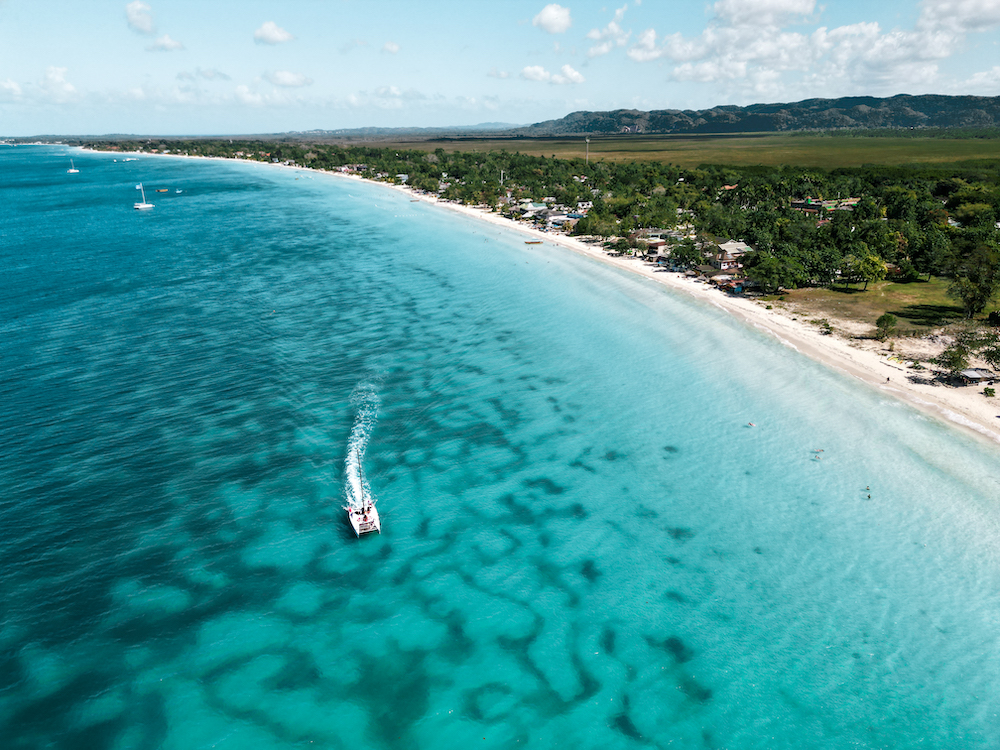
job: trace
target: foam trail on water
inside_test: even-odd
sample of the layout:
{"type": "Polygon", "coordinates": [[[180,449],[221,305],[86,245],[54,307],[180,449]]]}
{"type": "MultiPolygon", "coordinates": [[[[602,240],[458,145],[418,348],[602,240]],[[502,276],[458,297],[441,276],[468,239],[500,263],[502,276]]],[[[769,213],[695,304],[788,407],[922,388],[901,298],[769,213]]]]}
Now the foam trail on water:
{"type": "Polygon", "coordinates": [[[349,440],[345,464],[345,493],[346,501],[350,506],[360,509],[364,498],[368,498],[374,503],[375,499],[368,484],[363,476],[362,463],[372,428],[376,422],[380,401],[374,386],[368,382],[357,385],[351,397],[351,401],[356,407],[356,416],[349,440]]]}

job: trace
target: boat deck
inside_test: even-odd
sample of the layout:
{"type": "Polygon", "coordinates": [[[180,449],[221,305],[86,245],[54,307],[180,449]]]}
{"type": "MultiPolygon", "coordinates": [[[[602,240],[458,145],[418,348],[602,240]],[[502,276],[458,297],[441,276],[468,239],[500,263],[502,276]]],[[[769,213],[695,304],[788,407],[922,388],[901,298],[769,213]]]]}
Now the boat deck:
{"type": "Polygon", "coordinates": [[[346,508],[351,525],[358,537],[364,534],[371,533],[380,533],[380,518],[377,510],[373,504],[370,504],[364,512],[349,506],[346,508]]]}

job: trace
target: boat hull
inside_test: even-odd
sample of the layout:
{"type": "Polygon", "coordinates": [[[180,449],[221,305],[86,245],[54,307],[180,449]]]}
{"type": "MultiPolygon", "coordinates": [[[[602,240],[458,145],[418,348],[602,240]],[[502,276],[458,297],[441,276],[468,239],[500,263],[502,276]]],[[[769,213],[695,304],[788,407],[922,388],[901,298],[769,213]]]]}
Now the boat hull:
{"type": "Polygon", "coordinates": [[[374,533],[380,533],[381,529],[380,518],[377,510],[374,505],[369,505],[367,511],[362,511],[349,506],[346,508],[348,515],[348,519],[357,537],[365,534],[374,533]]]}

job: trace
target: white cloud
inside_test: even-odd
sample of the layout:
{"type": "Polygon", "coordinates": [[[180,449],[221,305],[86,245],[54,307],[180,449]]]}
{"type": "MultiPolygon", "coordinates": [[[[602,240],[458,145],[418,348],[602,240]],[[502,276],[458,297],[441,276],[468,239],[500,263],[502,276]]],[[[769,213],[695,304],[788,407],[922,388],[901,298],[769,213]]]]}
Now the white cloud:
{"type": "Polygon", "coordinates": [[[258,86],[267,81],[268,75],[256,79],[249,85],[240,85],[235,88],[231,95],[218,92],[205,92],[197,90],[179,92],[190,100],[202,103],[211,103],[226,104],[234,102],[254,107],[264,107],[281,108],[293,106],[301,106],[307,100],[285,88],[268,88],[262,89],[258,86]]]}
{"type": "Polygon", "coordinates": [[[237,100],[244,104],[255,106],[259,106],[264,103],[264,99],[259,93],[253,92],[245,85],[240,85],[236,88],[235,93],[237,100]]]}
{"type": "MultiPolygon", "coordinates": [[[[1000,26],[1000,0],[924,0],[914,30],[884,30],[874,21],[831,28],[819,27],[804,33],[798,29],[817,11],[816,0],[720,0],[712,6],[715,15],[700,34],[689,38],[679,33],[659,37],[653,28],[643,31],[628,50],[628,57],[639,63],[663,59],[676,63],[671,73],[673,80],[722,84],[722,90],[739,99],[774,95],[791,98],[794,94],[835,96],[864,90],[884,96],[914,87],[929,88],[943,85],[938,63],[964,50],[967,34],[1000,26]]],[[[603,38],[590,54],[600,54],[611,40],[603,38]]]]}
{"type": "Polygon", "coordinates": [[[551,74],[541,66],[526,66],[521,72],[521,78],[532,81],[548,82],[551,78],[551,74]]]}
{"type": "Polygon", "coordinates": [[[284,29],[278,26],[272,21],[268,21],[263,23],[261,27],[254,32],[254,37],[255,43],[262,44],[275,45],[290,41],[294,39],[293,35],[284,29]]]}
{"type": "Polygon", "coordinates": [[[585,82],[584,76],[567,64],[562,66],[561,71],[561,75],[557,74],[553,76],[553,82],[558,84],[567,83],[572,83],[577,84],[585,82]]]}
{"type": "Polygon", "coordinates": [[[628,50],[628,56],[638,62],[644,62],[656,59],[661,56],[661,52],[658,48],[656,43],[657,37],[655,30],[651,28],[642,32],[638,37],[637,42],[628,50]]]}
{"type": "Polygon", "coordinates": [[[375,91],[375,96],[384,99],[390,99],[409,100],[413,101],[427,99],[426,95],[418,91],[412,89],[404,91],[394,85],[378,87],[375,91]]]}
{"type": "Polygon", "coordinates": [[[270,73],[265,74],[264,78],[273,85],[288,88],[296,88],[310,85],[314,81],[301,73],[297,73],[286,71],[275,71],[270,73]]]}
{"type": "Polygon", "coordinates": [[[400,46],[396,43],[391,41],[387,41],[382,48],[382,52],[391,54],[395,54],[399,52],[400,46]]]}
{"type": "Polygon", "coordinates": [[[917,30],[946,31],[960,33],[985,30],[1000,25],[1000,3],[995,0],[925,0],[921,5],[921,14],[917,24],[917,30]]]}
{"type": "Polygon", "coordinates": [[[176,79],[184,81],[195,81],[200,78],[209,81],[228,81],[232,78],[224,73],[215,69],[206,69],[198,68],[193,72],[183,71],[177,74],[176,79]]]}
{"type": "MultiPolygon", "coordinates": [[[[964,84],[962,88],[967,91],[983,95],[994,96],[1000,88],[1000,66],[994,66],[992,69],[975,73],[964,84]]],[[[4,85],[0,82],[0,89],[4,85]]]]}
{"type": "Polygon", "coordinates": [[[403,90],[394,85],[380,86],[369,95],[368,92],[363,91],[352,94],[347,97],[346,102],[349,106],[356,108],[371,107],[376,107],[383,110],[400,110],[405,107],[420,106],[420,102],[428,100],[427,95],[415,90],[403,90]]]}
{"type": "Polygon", "coordinates": [[[621,26],[627,4],[615,11],[613,19],[604,29],[593,29],[587,34],[588,38],[596,42],[588,51],[588,57],[594,57],[605,55],[615,47],[621,47],[626,45],[632,32],[625,32],[621,26]]]}
{"type": "Polygon", "coordinates": [[[783,26],[808,16],[815,11],[815,0],[719,0],[714,6],[715,16],[724,23],[735,26],[783,26]]]}
{"type": "Polygon", "coordinates": [[[149,51],[172,51],[185,49],[184,48],[183,44],[173,39],[169,35],[165,34],[158,38],[150,45],[145,48],[149,51]]]}
{"type": "Polygon", "coordinates": [[[138,33],[148,35],[152,35],[155,31],[150,5],[140,0],[135,0],[126,6],[126,17],[129,28],[138,33]]]}
{"type": "Polygon", "coordinates": [[[562,33],[566,32],[572,25],[570,10],[557,4],[550,4],[545,6],[541,12],[533,19],[532,24],[551,34],[562,33]]]}
{"type": "Polygon", "coordinates": [[[204,79],[209,81],[216,80],[228,81],[232,78],[223,72],[213,69],[204,69],[198,68],[196,71],[197,75],[204,79]]]}
{"type": "Polygon", "coordinates": [[[522,70],[520,75],[522,79],[530,81],[543,82],[559,85],[584,83],[585,79],[580,73],[567,64],[562,66],[559,73],[551,73],[541,66],[530,66],[526,67],[522,70]]]}
{"type": "Polygon", "coordinates": [[[493,66],[487,74],[488,77],[496,78],[501,79],[505,79],[509,78],[509,73],[506,71],[502,71],[493,66]]]}
{"type": "Polygon", "coordinates": [[[0,98],[5,99],[12,99],[19,98],[22,92],[21,87],[15,81],[8,79],[4,81],[0,81],[0,98]]]}
{"type": "Polygon", "coordinates": [[[657,44],[657,36],[654,29],[648,29],[639,34],[636,41],[627,53],[630,58],[638,62],[645,62],[665,57],[676,62],[695,60],[711,54],[718,48],[731,54],[739,51],[725,48],[728,41],[738,41],[742,45],[745,40],[754,41],[760,39],[760,35],[755,33],[736,34],[733,29],[722,29],[711,27],[703,32],[702,36],[688,39],[677,33],[664,37],[661,43],[657,44]]]}
{"type": "Polygon", "coordinates": [[[55,101],[62,102],[74,97],[76,94],[76,88],[64,79],[68,69],[64,67],[49,66],[46,70],[44,78],[38,82],[39,89],[49,98],[55,101]]]}

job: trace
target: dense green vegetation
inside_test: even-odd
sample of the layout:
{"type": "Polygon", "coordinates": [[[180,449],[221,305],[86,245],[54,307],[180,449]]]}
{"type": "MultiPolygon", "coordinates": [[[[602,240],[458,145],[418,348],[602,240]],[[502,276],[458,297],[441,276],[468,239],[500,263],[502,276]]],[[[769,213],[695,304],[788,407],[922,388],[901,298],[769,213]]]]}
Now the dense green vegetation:
{"type": "Polygon", "coordinates": [[[673,259],[692,265],[704,264],[701,243],[729,238],[743,240],[755,249],[743,258],[745,274],[768,292],[804,287],[863,288],[887,278],[904,283],[939,277],[948,279],[948,294],[969,319],[989,311],[1000,281],[1000,159],[944,164],[879,165],[837,169],[749,166],[683,168],[654,161],[608,162],[578,158],[560,159],[504,151],[476,152],[310,144],[194,140],[102,145],[287,162],[319,169],[350,168],[368,178],[407,183],[450,200],[509,209],[519,200],[545,201],[573,208],[586,201],[594,204],[576,226],[576,233],[626,238],[647,227],[670,228],[681,222],[692,224],[699,241],[685,241],[672,248],[673,259]],[[808,197],[817,200],[859,198],[851,211],[818,207],[815,214],[792,209],[792,201],[808,197]]]}
{"type": "Polygon", "coordinates": [[[721,192],[717,201],[698,217],[702,229],[713,234],[740,237],[756,249],[744,261],[749,276],[758,278],[765,288],[865,284],[882,280],[889,272],[897,281],[912,282],[922,277],[945,276],[952,280],[948,290],[970,319],[988,308],[1000,283],[1000,234],[995,225],[1000,214],[1000,162],[943,167],[873,167],[825,172],[813,170],[741,170],[738,189],[721,192]],[[853,211],[836,210],[807,215],[790,209],[791,199],[808,195],[814,198],[861,197],[853,211]]]}

